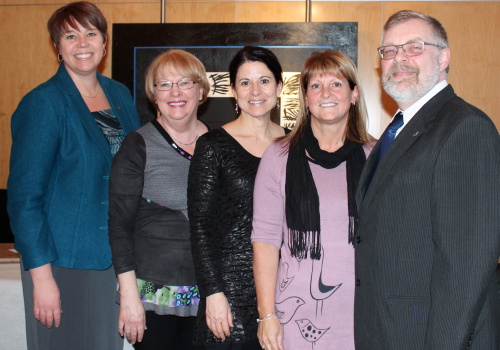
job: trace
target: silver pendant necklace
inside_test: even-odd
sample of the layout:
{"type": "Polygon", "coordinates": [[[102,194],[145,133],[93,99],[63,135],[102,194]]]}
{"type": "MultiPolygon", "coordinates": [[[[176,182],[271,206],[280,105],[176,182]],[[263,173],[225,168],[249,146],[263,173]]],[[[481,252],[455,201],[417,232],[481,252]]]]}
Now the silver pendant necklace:
{"type": "Polygon", "coordinates": [[[188,143],[185,143],[181,142],[175,138],[174,137],[172,133],[169,133],[170,137],[172,138],[175,143],[185,146],[188,146],[194,144],[197,140],[199,136],[200,127],[200,123],[198,119],[197,121],[197,130],[196,135],[193,141],[188,143]]]}

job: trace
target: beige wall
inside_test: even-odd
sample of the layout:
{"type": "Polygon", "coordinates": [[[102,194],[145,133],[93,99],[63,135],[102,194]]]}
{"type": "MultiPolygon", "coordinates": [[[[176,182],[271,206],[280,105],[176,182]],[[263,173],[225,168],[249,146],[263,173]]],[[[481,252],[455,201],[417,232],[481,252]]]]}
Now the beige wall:
{"type": "MultiPolygon", "coordinates": [[[[381,91],[379,79],[379,59],[375,49],[379,46],[381,29],[385,20],[393,13],[402,9],[412,9],[427,13],[439,19],[448,31],[451,50],[451,71],[448,79],[460,96],[483,110],[500,126],[500,115],[493,112],[500,110],[500,100],[495,84],[500,81],[500,71],[497,67],[500,51],[498,40],[500,36],[500,26],[496,23],[500,16],[500,1],[463,1],[311,1],[311,22],[341,21],[358,22],[359,38],[359,51],[358,66],[365,91],[370,115],[370,132],[378,137],[397,106],[381,91]]],[[[4,41],[0,53],[0,78],[2,89],[0,96],[0,188],[6,188],[11,140],[10,131],[10,118],[22,96],[54,74],[58,64],[46,27],[47,20],[54,11],[69,1],[63,0],[0,0],[0,32],[4,41]]],[[[170,1],[166,0],[166,22],[202,23],[207,22],[305,22],[305,1],[170,1]]],[[[161,18],[161,0],[107,0],[94,2],[101,8],[109,23],[159,23],[161,18]]],[[[101,72],[110,77],[112,52],[108,43],[108,54],[103,61],[101,72]]],[[[108,38],[112,39],[111,29],[108,38]]]]}

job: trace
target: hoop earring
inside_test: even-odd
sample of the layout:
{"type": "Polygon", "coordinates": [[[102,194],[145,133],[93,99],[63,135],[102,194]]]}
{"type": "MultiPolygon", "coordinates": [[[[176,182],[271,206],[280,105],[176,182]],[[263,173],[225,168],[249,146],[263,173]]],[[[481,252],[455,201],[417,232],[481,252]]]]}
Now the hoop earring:
{"type": "Polygon", "coordinates": [[[105,47],[103,50],[103,57],[106,56],[106,52],[107,54],[105,47]]]}
{"type": "Polygon", "coordinates": [[[60,63],[63,59],[61,54],[59,53],[58,52],[57,58],[60,63]]]}
{"type": "Polygon", "coordinates": [[[235,109],[237,115],[239,112],[239,108],[237,103],[236,102],[235,109]]]}

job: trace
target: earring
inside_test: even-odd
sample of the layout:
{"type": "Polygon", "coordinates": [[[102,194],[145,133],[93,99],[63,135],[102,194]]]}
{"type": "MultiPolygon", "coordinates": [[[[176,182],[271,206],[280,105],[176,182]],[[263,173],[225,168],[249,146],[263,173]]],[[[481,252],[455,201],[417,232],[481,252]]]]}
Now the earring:
{"type": "Polygon", "coordinates": [[[279,111],[280,108],[280,105],[278,100],[277,103],[276,107],[279,111]]]}
{"type": "Polygon", "coordinates": [[[238,115],[239,111],[239,108],[237,103],[236,102],[235,109],[235,110],[238,115]]]}
{"type": "Polygon", "coordinates": [[[103,50],[103,57],[106,56],[106,52],[107,54],[105,47],[103,50]]]}
{"type": "Polygon", "coordinates": [[[60,63],[63,59],[61,54],[59,53],[58,52],[57,58],[60,63]]]}
{"type": "Polygon", "coordinates": [[[356,102],[352,102],[354,103],[351,105],[355,106],[356,104],[356,102]]]}

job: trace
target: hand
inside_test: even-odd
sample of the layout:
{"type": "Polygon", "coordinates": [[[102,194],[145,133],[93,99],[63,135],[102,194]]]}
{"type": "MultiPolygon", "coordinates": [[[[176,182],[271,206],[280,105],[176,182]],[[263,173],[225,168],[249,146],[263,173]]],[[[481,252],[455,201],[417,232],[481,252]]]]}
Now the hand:
{"type": "Polygon", "coordinates": [[[206,321],[209,328],[217,338],[224,340],[230,336],[230,330],[233,326],[233,321],[230,307],[224,293],[220,292],[211,295],[206,298],[206,321]]]}
{"type": "Polygon", "coordinates": [[[265,321],[259,322],[258,333],[257,335],[260,343],[263,349],[268,350],[283,350],[283,330],[278,318],[270,319],[265,321]]]}
{"type": "Polygon", "coordinates": [[[60,292],[56,283],[52,275],[51,266],[48,264],[37,268],[31,269],[30,272],[33,282],[34,314],[35,318],[48,328],[52,328],[52,326],[59,327],[62,313],[61,308],[60,292]]]}
{"type": "Polygon", "coordinates": [[[124,295],[121,295],[120,300],[120,307],[118,329],[121,336],[125,335],[132,345],[137,342],[141,342],[143,338],[144,332],[147,329],[146,324],[145,311],[141,300],[135,295],[128,296],[124,295]]]}

